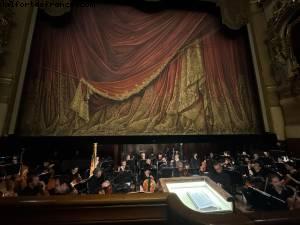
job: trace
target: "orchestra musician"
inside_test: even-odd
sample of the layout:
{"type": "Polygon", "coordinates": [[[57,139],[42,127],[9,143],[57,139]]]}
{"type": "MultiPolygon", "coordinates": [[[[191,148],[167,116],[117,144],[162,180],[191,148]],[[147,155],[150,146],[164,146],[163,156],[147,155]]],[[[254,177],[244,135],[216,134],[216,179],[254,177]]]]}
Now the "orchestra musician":
{"type": "Polygon", "coordinates": [[[73,187],[80,183],[82,180],[81,176],[79,172],[79,168],[77,167],[76,167],[72,169],[71,172],[71,180],[72,180],[70,184],[72,187],[73,187]]]}
{"type": "Polygon", "coordinates": [[[231,169],[230,170],[234,168],[234,164],[230,156],[226,156],[224,159],[224,162],[222,166],[227,169],[231,169]]]}
{"type": "Polygon", "coordinates": [[[139,168],[141,171],[144,171],[146,164],[146,153],[142,151],[143,152],[140,152],[139,168]]]}
{"type": "Polygon", "coordinates": [[[122,163],[121,164],[118,168],[118,172],[123,172],[129,170],[128,165],[127,167],[127,162],[128,161],[124,160],[120,162],[122,163]]]}
{"type": "Polygon", "coordinates": [[[146,160],[146,154],[143,150],[141,153],[140,151],[140,160],[146,160]]]}
{"type": "Polygon", "coordinates": [[[232,193],[232,189],[231,180],[229,175],[223,171],[223,168],[220,162],[216,161],[213,164],[213,169],[214,169],[210,175],[211,179],[217,183],[219,185],[225,190],[230,193],[232,193]]]}
{"type": "Polygon", "coordinates": [[[176,168],[179,168],[177,167],[182,166],[182,161],[180,160],[180,156],[178,152],[176,155],[175,153],[174,159],[174,163],[176,168]]]}
{"type": "Polygon", "coordinates": [[[268,174],[268,173],[264,167],[262,162],[259,160],[257,160],[257,162],[256,160],[252,166],[253,175],[254,177],[258,177],[262,179],[263,180],[265,180],[268,174]]]}
{"type": "Polygon", "coordinates": [[[126,157],[126,165],[127,165],[129,170],[132,172],[136,171],[135,170],[135,162],[134,157],[133,157],[129,154],[127,154],[126,157]]]}
{"type": "Polygon", "coordinates": [[[200,166],[200,160],[198,158],[198,153],[194,153],[193,156],[190,161],[190,166],[192,174],[198,174],[198,173],[200,166]]]}
{"type": "Polygon", "coordinates": [[[266,192],[277,198],[278,198],[284,201],[285,202],[284,206],[283,204],[274,204],[272,205],[273,209],[282,209],[282,207],[290,208],[290,209],[294,208],[294,204],[296,199],[296,194],[294,190],[290,187],[289,187],[284,184],[284,180],[279,177],[278,175],[274,174],[273,173],[270,177],[270,184],[267,189],[266,192]]]}
{"type": "Polygon", "coordinates": [[[208,172],[207,161],[208,160],[203,160],[200,165],[199,172],[200,175],[204,175],[208,172]]]}
{"type": "Polygon", "coordinates": [[[167,146],[165,152],[165,156],[168,161],[172,160],[173,153],[174,149],[173,151],[169,146],[167,146]]]}
{"type": "Polygon", "coordinates": [[[132,160],[132,158],[130,154],[127,154],[126,157],[126,161],[128,161],[132,160]]]}
{"type": "Polygon", "coordinates": [[[157,167],[159,167],[164,163],[163,160],[163,155],[160,151],[157,155],[157,159],[155,160],[154,164],[157,164],[157,167]]]}
{"type": "Polygon", "coordinates": [[[258,153],[254,153],[253,156],[253,161],[255,161],[259,160],[259,154],[258,153]]]}
{"type": "Polygon", "coordinates": [[[152,163],[151,159],[147,158],[145,162],[145,166],[144,169],[147,170],[147,169],[151,170],[152,168],[152,163]]]}
{"type": "Polygon", "coordinates": [[[68,178],[61,176],[60,176],[55,179],[55,188],[48,191],[52,194],[55,195],[63,195],[71,193],[73,187],[67,182],[68,178]]]}
{"type": "Polygon", "coordinates": [[[246,164],[247,166],[245,172],[245,174],[243,174],[247,177],[251,177],[254,176],[254,172],[252,166],[253,166],[251,161],[250,160],[245,162],[248,164],[246,164]]]}
{"type": "Polygon", "coordinates": [[[266,152],[263,152],[263,155],[262,160],[263,160],[265,165],[271,165],[275,163],[275,161],[268,151],[264,151],[266,152]]]}
{"type": "MultiPolygon", "coordinates": [[[[156,181],[161,177],[181,177],[194,175],[198,174],[208,176],[225,190],[231,193],[235,187],[235,181],[232,176],[233,172],[240,173],[244,183],[239,186],[240,190],[251,188],[258,190],[262,193],[270,194],[286,203],[285,208],[291,209],[299,207],[298,201],[297,191],[299,187],[299,173],[296,162],[290,161],[278,156],[278,162],[274,162],[271,154],[265,154],[261,158],[257,154],[252,157],[246,153],[241,153],[237,159],[224,152],[224,156],[213,153],[208,156],[201,155],[204,160],[200,162],[198,153],[194,153],[189,162],[182,161],[178,152],[173,147],[171,161],[168,160],[164,152],[160,152],[156,155],[148,157],[144,151],[140,152],[140,158],[135,156],[127,155],[121,163],[117,170],[110,174],[107,169],[110,163],[103,163],[94,169],[92,176],[83,183],[78,168],[74,168],[71,174],[67,174],[69,179],[51,173],[50,163],[44,164],[40,172],[50,174],[54,181],[54,185],[49,178],[47,185],[48,188],[44,188],[39,174],[27,176],[28,168],[25,172],[24,190],[17,193],[13,191],[18,184],[8,180],[6,188],[1,194],[5,196],[30,195],[47,195],[47,191],[54,195],[70,194],[74,192],[72,186],[76,189],[78,183],[87,186],[83,191],[78,191],[78,193],[98,194],[125,193],[132,191],[137,191],[139,186],[143,192],[152,192],[157,191],[156,181]],[[255,157],[255,161],[249,160],[255,157]],[[275,174],[270,176],[270,173],[275,174]],[[76,184],[71,186],[70,184],[76,184]]],[[[249,204],[255,203],[256,199],[252,195],[253,201],[249,200],[249,204]]],[[[15,179],[18,180],[20,176],[15,179]]],[[[279,205],[278,208],[283,207],[279,205]]]]}
{"type": "Polygon", "coordinates": [[[104,176],[103,170],[99,167],[96,167],[93,172],[93,176],[87,181],[87,193],[90,194],[99,194],[100,191],[102,191],[101,186],[104,181],[105,181],[104,176]]]}
{"type": "Polygon", "coordinates": [[[30,176],[29,174],[27,181],[27,185],[19,194],[19,195],[24,196],[34,196],[41,195],[45,196],[49,195],[48,191],[46,190],[46,186],[44,182],[42,181],[40,181],[39,176],[35,174],[31,174],[30,176]]]}

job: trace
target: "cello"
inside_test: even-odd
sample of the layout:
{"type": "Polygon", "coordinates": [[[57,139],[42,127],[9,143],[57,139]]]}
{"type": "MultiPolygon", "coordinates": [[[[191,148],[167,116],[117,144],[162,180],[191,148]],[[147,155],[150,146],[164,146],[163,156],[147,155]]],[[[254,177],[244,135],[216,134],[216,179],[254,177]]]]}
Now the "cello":
{"type": "Polygon", "coordinates": [[[143,185],[142,185],[144,192],[151,193],[153,193],[154,192],[156,187],[156,183],[153,176],[151,175],[149,176],[143,181],[143,185]]]}

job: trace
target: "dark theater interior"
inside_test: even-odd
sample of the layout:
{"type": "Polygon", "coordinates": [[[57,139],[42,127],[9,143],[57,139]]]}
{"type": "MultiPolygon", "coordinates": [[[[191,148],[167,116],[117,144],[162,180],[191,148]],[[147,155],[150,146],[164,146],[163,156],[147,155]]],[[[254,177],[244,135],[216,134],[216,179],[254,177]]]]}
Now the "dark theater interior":
{"type": "Polygon", "coordinates": [[[64,0],[0,0],[0,224],[7,225],[105,225],[160,225],[300,225],[300,220],[300,8],[300,0],[64,0]]]}

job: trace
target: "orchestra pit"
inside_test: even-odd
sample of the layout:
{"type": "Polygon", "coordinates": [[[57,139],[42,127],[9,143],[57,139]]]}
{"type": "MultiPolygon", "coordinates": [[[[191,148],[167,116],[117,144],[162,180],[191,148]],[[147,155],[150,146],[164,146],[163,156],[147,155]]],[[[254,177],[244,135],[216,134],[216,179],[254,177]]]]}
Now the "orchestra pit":
{"type": "Polygon", "coordinates": [[[73,225],[111,224],[164,225],[300,225],[300,32],[300,0],[127,0],[72,0],[32,1],[15,1],[1,1],[0,7],[0,224],[11,225],[36,225],[40,224],[73,225]]]}

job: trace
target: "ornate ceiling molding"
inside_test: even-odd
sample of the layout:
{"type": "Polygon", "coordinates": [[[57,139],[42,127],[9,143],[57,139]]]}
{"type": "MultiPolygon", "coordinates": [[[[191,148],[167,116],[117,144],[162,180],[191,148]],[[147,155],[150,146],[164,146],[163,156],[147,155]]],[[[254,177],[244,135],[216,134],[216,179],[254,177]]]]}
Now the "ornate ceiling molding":
{"type": "MultiPolygon", "coordinates": [[[[248,23],[249,15],[249,4],[253,1],[257,2],[254,0],[198,0],[200,2],[211,2],[212,4],[216,4],[216,6],[220,7],[221,14],[222,18],[222,22],[228,27],[235,30],[240,28],[248,23]]],[[[53,0],[53,5],[46,4],[47,0],[40,0],[40,7],[44,12],[50,16],[57,17],[62,16],[65,14],[70,12],[72,7],[79,6],[81,5],[75,2],[77,1],[69,0],[53,0]]],[[[92,7],[96,4],[96,0],[88,0],[81,6],[88,7],[92,7]]],[[[165,0],[140,0],[147,4],[163,2],[165,0]]]]}
{"type": "Polygon", "coordinates": [[[281,98],[288,97],[300,94],[300,66],[294,54],[291,41],[291,32],[294,26],[300,23],[300,2],[291,0],[278,0],[273,9],[273,13],[272,17],[268,20],[268,44],[270,53],[274,78],[277,83],[278,87],[278,91],[281,98]]]}

